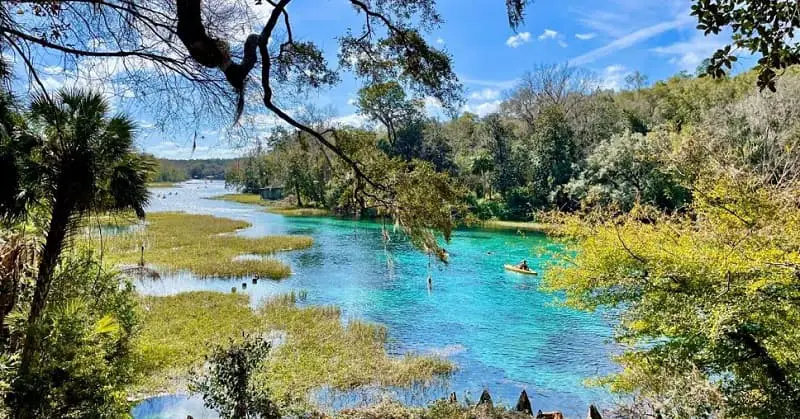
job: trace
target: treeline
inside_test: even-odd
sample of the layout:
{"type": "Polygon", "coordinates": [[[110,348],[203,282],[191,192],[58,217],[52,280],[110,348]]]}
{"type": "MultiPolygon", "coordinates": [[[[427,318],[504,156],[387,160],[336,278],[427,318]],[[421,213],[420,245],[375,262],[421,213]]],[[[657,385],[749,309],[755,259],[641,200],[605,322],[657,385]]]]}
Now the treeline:
{"type": "MultiPolygon", "coordinates": [[[[357,147],[378,152],[399,160],[429,162],[437,172],[449,175],[452,183],[463,190],[463,201],[472,214],[482,219],[530,220],[541,210],[579,210],[601,204],[628,211],[636,202],[651,204],[666,211],[680,211],[691,199],[691,194],[668,169],[657,163],[659,138],[700,122],[713,109],[740,99],[754,91],[755,75],[747,74],[720,81],[681,74],[646,88],[646,77],[636,72],[628,77],[628,89],[621,92],[600,89],[590,74],[565,66],[543,66],[523,76],[519,85],[508,93],[498,112],[482,117],[468,113],[444,122],[428,117],[421,101],[408,98],[400,84],[393,82],[372,85],[359,90],[358,108],[378,129],[339,129],[332,141],[350,143],[345,148],[357,147]]],[[[351,209],[352,204],[342,199],[350,172],[333,170],[336,158],[302,135],[283,131],[271,137],[265,148],[256,150],[227,172],[225,181],[248,192],[267,186],[285,186],[301,205],[321,206],[341,212],[351,209]]]]}
{"type": "Polygon", "coordinates": [[[225,179],[225,172],[235,165],[236,159],[208,159],[186,160],[157,159],[158,164],[156,173],[153,180],[157,182],[180,182],[192,179],[208,179],[221,180],[225,179]]]}

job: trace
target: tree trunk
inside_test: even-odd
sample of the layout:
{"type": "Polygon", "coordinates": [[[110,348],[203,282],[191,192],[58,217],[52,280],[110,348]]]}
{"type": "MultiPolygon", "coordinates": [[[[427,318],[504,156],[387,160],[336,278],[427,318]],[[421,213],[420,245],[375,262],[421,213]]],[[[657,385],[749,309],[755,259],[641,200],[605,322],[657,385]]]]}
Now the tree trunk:
{"type": "Polygon", "coordinates": [[[736,330],[727,334],[729,338],[741,344],[750,355],[760,361],[766,375],[776,386],[780,388],[787,402],[796,409],[800,407],[800,398],[798,395],[798,390],[790,383],[785,371],[779,363],[755,337],[746,331],[736,330]]]}
{"type": "MultiPolygon", "coordinates": [[[[68,230],[73,206],[69,199],[62,199],[61,193],[57,195],[47,234],[45,245],[41,255],[31,308],[28,317],[26,334],[21,355],[20,376],[26,376],[30,369],[30,364],[37,350],[38,338],[35,325],[40,319],[44,311],[54,271],[63,248],[64,241],[68,230]]],[[[14,417],[19,418],[25,418],[32,417],[32,412],[25,406],[20,406],[14,417]]]]}
{"type": "Polygon", "coordinates": [[[298,207],[302,207],[302,203],[300,194],[299,185],[295,185],[295,189],[297,204],[298,207]]]}

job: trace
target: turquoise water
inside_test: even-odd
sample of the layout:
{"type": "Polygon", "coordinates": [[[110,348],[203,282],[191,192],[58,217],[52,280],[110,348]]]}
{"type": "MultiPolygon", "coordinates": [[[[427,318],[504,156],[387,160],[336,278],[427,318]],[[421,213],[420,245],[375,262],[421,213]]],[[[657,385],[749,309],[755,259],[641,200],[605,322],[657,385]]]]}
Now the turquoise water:
{"type": "MultiPolygon", "coordinates": [[[[521,390],[526,389],[536,409],[564,411],[568,416],[584,416],[590,402],[606,406],[614,401],[604,390],[584,387],[583,380],[615,370],[608,356],[615,351],[608,321],[599,315],[579,312],[554,305],[555,296],[538,290],[540,278],[506,272],[502,264],[527,259],[532,269],[543,272],[562,248],[543,235],[479,230],[457,231],[447,248],[451,261],[449,265],[429,264],[429,259],[398,238],[386,245],[382,242],[379,224],[327,218],[294,218],[265,213],[260,207],[203,198],[224,193],[222,182],[191,182],[174,189],[157,189],[150,211],[178,210],[246,220],[254,225],[239,233],[250,237],[271,234],[307,234],[316,240],[312,249],[282,254],[280,258],[292,265],[293,277],[280,282],[261,281],[255,286],[247,279],[247,289],[241,289],[242,279],[197,279],[187,273],[137,284],[141,293],[167,295],[190,290],[215,290],[229,293],[232,285],[251,295],[253,305],[268,297],[293,290],[308,290],[307,304],[334,304],[342,308],[345,321],[356,318],[382,323],[388,327],[390,354],[412,352],[444,355],[458,366],[458,371],[446,381],[432,387],[405,391],[394,389],[394,396],[408,403],[421,404],[455,391],[461,400],[471,396],[473,402],[485,387],[496,401],[513,406],[521,390]],[[434,285],[429,291],[425,280],[430,273],[434,285]]],[[[165,411],[198,401],[178,396],[155,400],[134,410],[134,417],[174,417],[165,411]]],[[[322,390],[316,396],[320,403],[335,408],[355,404],[376,397],[373,389],[345,394],[322,390]]],[[[195,417],[211,417],[194,407],[195,417]]]]}

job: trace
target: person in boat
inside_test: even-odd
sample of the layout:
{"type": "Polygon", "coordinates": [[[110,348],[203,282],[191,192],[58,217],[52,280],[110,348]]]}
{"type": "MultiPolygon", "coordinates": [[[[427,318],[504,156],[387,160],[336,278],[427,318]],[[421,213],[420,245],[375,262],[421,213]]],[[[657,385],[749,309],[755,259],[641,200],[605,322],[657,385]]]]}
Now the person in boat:
{"type": "Polygon", "coordinates": [[[522,259],[524,260],[518,265],[518,268],[522,270],[529,271],[530,269],[528,265],[526,260],[522,259]]]}

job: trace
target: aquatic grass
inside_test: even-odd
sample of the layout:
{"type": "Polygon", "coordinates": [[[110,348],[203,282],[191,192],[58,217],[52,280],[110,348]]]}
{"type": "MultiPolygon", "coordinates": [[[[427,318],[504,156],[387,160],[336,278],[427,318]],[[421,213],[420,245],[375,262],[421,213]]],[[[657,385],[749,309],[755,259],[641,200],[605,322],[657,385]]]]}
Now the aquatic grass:
{"type": "Polygon", "coordinates": [[[268,206],[268,202],[262,199],[260,195],[256,194],[235,193],[231,193],[212,197],[209,199],[222,200],[240,203],[245,204],[252,204],[264,206],[268,206]]]}
{"type": "Polygon", "coordinates": [[[247,204],[252,204],[266,207],[268,212],[286,216],[303,217],[328,216],[332,214],[329,210],[320,208],[314,208],[296,207],[284,201],[268,201],[261,199],[260,195],[254,194],[233,193],[213,197],[210,199],[215,199],[247,204]]]}
{"type": "Polygon", "coordinates": [[[148,189],[149,188],[165,188],[180,187],[180,184],[175,182],[151,182],[147,184],[148,189]]]}
{"type": "Polygon", "coordinates": [[[388,334],[384,326],[357,320],[342,324],[340,309],[330,306],[297,307],[293,297],[284,296],[267,302],[258,309],[268,328],[286,331],[288,336],[284,344],[274,349],[260,378],[275,396],[285,401],[295,400],[298,394],[306,395],[314,389],[327,386],[337,390],[349,390],[368,385],[391,386],[408,386],[432,380],[451,373],[455,365],[442,358],[410,354],[400,357],[390,357],[385,350],[388,334]]]}
{"type": "Polygon", "coordinates": [[[286,216],[297,217],[307,217],[330,216],[331,214],[330,210],[319,208],[310,208],[288,207],[277,207],[268,206],[267,210],[268,212],[286,216]]]}
{"type": "Polygon", "coordinates": [[[183,390],[190,370],[201,366],[212,345],[240,338],[246,333],[268,335],[272,332],[286,333],[282,343],[274,347],[264,365],[255,378],[283,403],[295,406],[308,406],[310,391],[321,387],[348,390],[367,385],[408,386],[434,379],[454,371],[454,365],[441,358],[413,355],[392,358],[386,351],[387,331],[384,326],[357,320],[350,321],[346,326],[342,324],[340,310],[333,306],[298,307],[296,303],[304,295],[292,293],[274,297],[256,310],[250,309],[248,295],[210,292],[189,292],[167,297],[141,297],[142,328],[135,341],[141,379],[135,391],[141,394],[183,390]]]}
{"type": "Polygon", "coordinates": [[[502,220],[485,220],[479,226],[485,229],[510,230],[516,230],[528,232],[536,232],[547,233],[551,232],[556,228],[553,224],[534,222],[504,221],[502,220]]]}
{"type": "MultiPolygon", "coordinates": [[[[210,216],[170,212],[148,214],[146,228],[123,234],[106,237],[102,240],[104,255],[109,262],[119,264],[138,264],[141,259],[141,246],[144,245],[144,262],[166,272],[187,270],[200,277],[239,277],[256,275],[279,280],[290,275],[290,268],[280,261],[266,256],[279,252],[311,247],[313,240],[306,236],[273,236],[254,238],[238,236],[231,233],[249,226],[248,222],[210,216]],[[257,259],[236,259],[243,254],[263,256],[257,259]]],[[[93,237],[96,246],[100,245],[99,238],[93,237]]]]}
{"type": "Polygon", "coordinates": [[[261,326],[262,322],[249,306],[249,297],[242,294],[226,294],[211,292],[191,292],[165,297],[141,296],[142,327],[134,342],[139,360],[137,364],[142,379],[134,391],[150,394],[183,390],[185,378],[189,370],[200,366],[212,345],[241,337],[243,333],[256,330],[261,326]]]}

